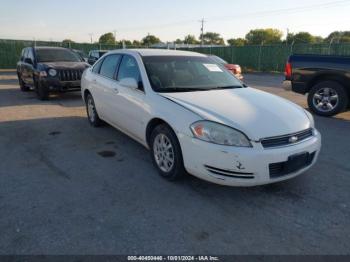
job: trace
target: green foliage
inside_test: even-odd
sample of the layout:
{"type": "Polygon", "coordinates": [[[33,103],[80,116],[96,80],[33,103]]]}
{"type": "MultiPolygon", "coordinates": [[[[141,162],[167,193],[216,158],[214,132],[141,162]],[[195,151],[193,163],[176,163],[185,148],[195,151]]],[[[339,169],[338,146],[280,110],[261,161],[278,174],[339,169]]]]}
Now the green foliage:
{"type": "Polygon", "coordinates": [[[283,35],[282,31],[281,31],[277,29],[267,28],[269,29],[259,29],[251,30],[246,36],[247,44],[249,45],[274,44],[281,43],[282,41],[281,39],[283,35]]]}
{"type": "Polygon", "coordinates": [[[76,43],[70,39],[65,39],[62,41],[63,44],[76,43]]]}
{"type": "Polygon", "coordinates": [[[124,42],[125,46],[131,46],[134,44],[129,40],[122,40],[118,43],[121,47],[122,46],[124,42]]]}
{"type": "Polygon", "coordinates": [[[142,39],[142,45],[147,46],[152,46],[150,45],[161,43],[161,40],[157,37],[153,35],[148,35],[142,39]]]}
{"type": "Polygon", "coordinates": [[[99,43],[102,44],[112,45],[115,44],[115,38],[113,33],[105,33],[107,34],[103,34],[99,39],[99,43]]]}
{"type": "Polygon", "coordinates": [[[135,40],[133,40],[132,44],[133,46],[140,47],[142,45],[141,41],[135,40]]]}
{"type": "Polygon", "coordinates": [[[208,32],[202,35],[204,44],[209,45],[225,45],[224,39],[221,37],[219,33],[212,32],[208,32]]]}
{"type": "Polygon", "coordinates": [[[227,41],[230,46],[243,46],[247,44],[247,40],[242,38],[235,38],[237,39],[231,38],[233,39],[228,39],[227,41]]]}
{"type": "Polygon", "coordinates": [[[323,42],[323,38],[318,36],[314,36],[307,32],[300,32],[296,34],[289,33],[287,37],[287,43],[291,44],[292,43],[298,44],[299,43],[307,43],[312,44],[317,43],[321,43],[323,42]]]}
{"type": "Polygon", "coordinates": [[[195,45],[200,43],[196,38],[194,35],[187,35],[186,37],[185,35],[184,42],[186,44],[190,44],[195,45]]]}
{"type": "Polygon", "coordinates": [[[334,31],[324,40],[327,42],[331,42],[333,38],[333,41],[335,43],[350,43],[350,31],[334,31]]]}

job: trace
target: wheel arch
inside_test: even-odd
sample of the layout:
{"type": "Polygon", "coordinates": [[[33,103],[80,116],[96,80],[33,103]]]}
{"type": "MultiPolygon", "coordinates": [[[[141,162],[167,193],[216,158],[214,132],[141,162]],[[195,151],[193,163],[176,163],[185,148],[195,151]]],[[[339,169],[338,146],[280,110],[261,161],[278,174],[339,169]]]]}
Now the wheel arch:
{"type": "Polygon", "coordinates": [[[146,129],[146,135],[145,133],[146,143],[150,149],[150,140],[152,132],[157,126],[163,124],[168,126],[175,134],[177,137],[176,132],[172,126],[166,121],[161,118],[157,117],[156,117],[152,119],[148,122],[146,129]]]}
{"type": "Polygon", "coordinates": [[[86,101],[87,94],[88,96],[89,94],[92,95],[90,91],[87,89],[85,89],[83,95],[84,101],[86,101]]]}
{"type": "Polygon", "coordinates": [[[349,92],[350,87],[349,80],[344,76],[339,74],[333,73],[329,73],[325,74],[321,74],[316,76],[308,82],[308,92],[310,91],[312,87],[321,82],[326,81],[332,81],[336,82],[344,87],[346,92],[347,92],[348,96],[350,96],[350,90],[349,92]]]}

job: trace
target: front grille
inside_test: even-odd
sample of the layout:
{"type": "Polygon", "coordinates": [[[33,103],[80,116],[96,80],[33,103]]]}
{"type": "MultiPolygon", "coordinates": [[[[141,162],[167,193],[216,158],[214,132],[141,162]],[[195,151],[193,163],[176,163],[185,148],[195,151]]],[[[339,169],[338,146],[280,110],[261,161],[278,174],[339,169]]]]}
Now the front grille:
{"type": "Polygon", "coordinates": [[[83,74],[83,70],[75,70],[71,69],[73,70],[59,70],[58,72],[58,76],[60,81],[77,81],[81,80],[82,74],[83,74]]]}
{"type": "Polygon", "coordinates": [[[289,160],[285,162],[274,163],[269,165],[270,178],[277,178],[281,177],[286,176],[299,171],[311,165],[314,160],[316,153],[315,151],[314,153],[308,154],[305,155],[305,159],[301,162],[296,163],[291,160],[289,160]]]}
{"type": "Polygon", "coordinates": [[[313,129],[309,129],[304,131],[293,134],[282,136],[263,139],[262,138],[261,142],[264,148],[270,148],[286,146],[301,142],[313,136],[313,129]],[[294,141],[291,139],[294,138],[294,141]]]}
{"type": "Polygon", "coordinates": [[[254,174],[252,173],[236,172],[238,171],[226,170],[217,168],[206,165],[205,166],[205,167],[209,172],[213,174],[222,176],[227,177],[233,178],[248,179],[254,179],[254,174]]]}

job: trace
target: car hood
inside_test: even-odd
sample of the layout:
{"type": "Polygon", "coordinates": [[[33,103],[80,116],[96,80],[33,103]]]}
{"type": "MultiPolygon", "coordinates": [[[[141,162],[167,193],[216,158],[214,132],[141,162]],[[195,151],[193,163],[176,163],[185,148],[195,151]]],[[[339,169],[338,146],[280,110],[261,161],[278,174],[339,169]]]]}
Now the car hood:
{"type": "Polygon", "coordinates": [[[80,70],[89,67],[89,66],[87,63],[83,62],[45,62],[47,63],[42,63],[40,64],[44,67],[56,69],[76,69],[80,70]]]}
{"type": "Polygon", "coordinates": [[[265,92],[250,88],[238,88],[240,89],[221,90],[175,93],[162,93],[161,95],[186,108],[199,115],[204,119],[224,124],[233,127],[242,131],[251,139],[257,141],[263,138],[278,136],[295,133],[307,129],[311,127],[311,123],[303,108],[289,101],[274,95],[265,92]]]}

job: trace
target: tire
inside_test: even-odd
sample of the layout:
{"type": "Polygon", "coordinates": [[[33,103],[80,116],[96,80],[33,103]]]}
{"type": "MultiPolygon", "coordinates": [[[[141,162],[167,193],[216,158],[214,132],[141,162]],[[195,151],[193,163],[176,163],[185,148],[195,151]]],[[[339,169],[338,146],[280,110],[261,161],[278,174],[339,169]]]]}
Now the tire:
{"type": "Polygon", "coordinates": [[[160,175],[170,181],[178,180],[183,177],[186,173],[184,166],[183,161],[182,153],[180,145],[175,133],[169,126],[163,124],[159,125],[152,131],[150,139],[151,155],[153,163],[157,169],[160,175]],[[170,148],[165,149],[166,145],[170,148]]]}
{"type": "Polygon", "coordinates": [[[18,74],[18,78],[20,89],[22,92],[26,92],[30,91],[30,88],[29,87],[25,85],[24,81],[23,81],[21,76],[18,72],[17,76],[18,74]]]}
{"type": "Polygon", "coordinates": [[[348,106],[349,102],[349,96],[345,89],[342,85],[337,82],[333,81],[324,81],[318,83],[314,86],[311,89],[308,96],[308,104],[310,109],[316,114],[322,116],[333,116],[346,110],[348,106]]]}
{"type": "Polygon", "coordinates": [[[49,99],[49,91],[45,86],[41,85],[40,81],[36,81],[34,78],[34,83],[35,91],[37,95],[38,99],[44,101],[49,99]]]}
{"type": "Polygon", "coordinates": [[[98,127],[102,125],[103,122],[102,121],[99,117],[97,112],[96,109],[94,100],[91,94],[87,94],[85,101],[87,114],[89,123],[94,127],[98,127]]]}

